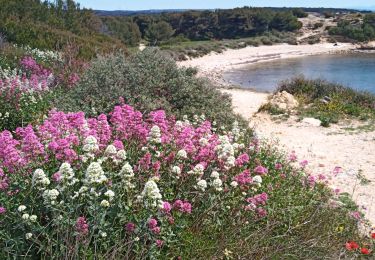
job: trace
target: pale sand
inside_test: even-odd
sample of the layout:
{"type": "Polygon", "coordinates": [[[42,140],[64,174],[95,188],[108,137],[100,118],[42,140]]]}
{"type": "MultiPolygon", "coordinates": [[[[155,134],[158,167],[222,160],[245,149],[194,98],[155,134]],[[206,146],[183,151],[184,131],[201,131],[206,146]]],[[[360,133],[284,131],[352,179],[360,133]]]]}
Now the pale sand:
{"type": "MultiPolygon", "coordinates": [[[[295,118],[291,118],[287,121],[274,122],[268,114],[257,114],[258,108],[267,101],[268,94],[236,89],[227,89],[222,91],[232,95],[234,110],[250,121],[250,125],[256,127],[256,132],[265,139],[278,140],[280,148],[289,153],[294,150],[297,154],[300,161],[305,159],[309,161],[308,169],[315,174],[323,173],[328,176],[330,185],[337,187],[343,192],[349,192],[365,214],[366,218],[375,224],[375,131],[350,134],[349,132],[342,129],[343,125],[333,125],[329,128],[317,127],[296,122],[295,118]],[[361,185],[357,177],[358,172],[362,172],[365,178],[371,182],[367,185],[361,185]],[[342,166],[343,172],[334,177],[333,168],[342,166]]],[[[236,50],[228,50],[221,54],[212,54],[199,58],[179,63],[179,66],[193,66],[199,69],[198,75],[205,76],[216,82],[223,83],[222,75],[225,70],[229,70],[255,62],[261,62],[281,58],[287,58],[318,54],[347,51],[355,47],[350,44],[340,44],[336,46],[326,43],[313,45],[283,45],[252,47],[236,50]]]]}
{"type": "Polygon", "coordinates": [[[367,132],[361,131],[356,133],[352,133],[342,128],[351,126],[347,124],[333,125],[328,128],[312,126],[297,122],[295,117],[292,117],[286,121],[280,120],[276,122],[267,114],[262,113],[256,114],[257,106],[267,99],[267,94],[251,92],[252,91],[232,89],[234,90],[224,90],[224,92],[232,95],[234,110],[250,121],[250,125],[255,128],[257,134],[261,137],[270,140],[277,140],[280,148],[288,153],[295,151],[300,161],[305,159],[309,161],[308,170],[315,175],[324,174],[329,177],[329,185],[338,188],[343,192],[347,192],[353,196],[354,201],[358,204],[368,220],[372,223],[375,223],[375,131],[367,132]],[[366,185],[362,185],[356,176],[361,171],[363,175],[370,183],[366,185]],[[333,170],[337,166],[342,168],[342,172],[335,177],[333,170]]]}

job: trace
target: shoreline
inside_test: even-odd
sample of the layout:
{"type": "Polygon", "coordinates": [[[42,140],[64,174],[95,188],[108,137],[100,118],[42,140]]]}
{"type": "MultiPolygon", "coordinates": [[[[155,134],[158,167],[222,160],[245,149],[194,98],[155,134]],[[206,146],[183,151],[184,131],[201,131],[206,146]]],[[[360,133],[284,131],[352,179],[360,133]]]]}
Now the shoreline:
{"type": "MultiPolygon", "coordinates": [[[[221,53],[213,53],[200,57],[184,61],[177,62],[178,66],[185,67],[196,67],[198,70],[198,76],[202,76],[208,78],[213,82],[225,87],[237,87],[229,83],[223,78],[223,74],[228,71],[248,66],[252,64],[271,62],[275,60],[295,58],[309,56],[325,54],[333,54],[348,53],[356,50],[360,46],[349,43],[340,43],[336,46],[332,43],[318,43],[320,44],[306,45],[298,45],[280,44],[268,46],[260,46],[256,47],[250,46],[240,49],[228,49],[221,53]]],[[[249,91],[264,93],[264,92],[252,89],[246,89],[249,91]]]]}

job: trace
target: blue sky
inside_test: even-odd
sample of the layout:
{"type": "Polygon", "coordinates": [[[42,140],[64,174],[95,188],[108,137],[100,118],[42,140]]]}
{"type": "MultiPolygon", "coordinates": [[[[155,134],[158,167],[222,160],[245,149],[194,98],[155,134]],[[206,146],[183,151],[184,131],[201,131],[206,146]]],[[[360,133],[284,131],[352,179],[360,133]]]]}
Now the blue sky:
{"type": "Polygon", "coordinates": [[[81,5],[82,7],[105,10],[134,10],[157,9],[200,9],[223,8],[229,8],[246,6],[261,6],[288,7],[292,6],[315,7],[338,7],[342,8],[375,7],[375,0],[294,0],[217,0],[77,0],[81,5]]]}

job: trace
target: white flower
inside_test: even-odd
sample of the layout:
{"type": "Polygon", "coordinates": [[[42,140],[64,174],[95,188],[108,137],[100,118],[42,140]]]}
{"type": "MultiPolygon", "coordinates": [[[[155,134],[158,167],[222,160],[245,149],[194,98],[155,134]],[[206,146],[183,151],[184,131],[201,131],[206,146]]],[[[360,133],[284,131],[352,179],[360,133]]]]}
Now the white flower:
{"type": "Polygon", "coordinates": [[[236,186],[237,188],[238,184],[236,181],[232,181],[230,184],[231,186],[235,188],[236,186]]]}
{"type": "Polygon", "coordinates": [[[102,238],[103,236],[103,238],[107,237],[107,233],[102,231],[99,232],[99,233],[102,238]]]}
{"type": "Polygon", "coordinates": [[[32,239],[30,238],[34,235],[31,233],[27,233],[26,232],[25,237],[27,240],[32,239]]]}
{"type": "Polygon", "coordinates": [[[26,220],[29,219],[30,215],[29,217],[29,214],[26,213],[22,215],[22,219],[26,220]]]}
{"type": "Polygon", "coordinates": [[[133,169],[131,165],[127,162],[123,165],[123,166],[119,173],[121,177],[122,176],[128,178],[132,178],[134,175],[133,169]]]}
{"type": "Polygon", "coordinates": [[[55,189],[51,189],[53,190],[45,190],[42,195],[44,200],[45,204],[49,204],[54,205],[57,198],[59,194],[59,192],[55,189]]]}
{"type": "Polygon", "coordinates": [[[217,171],[213,171],[210,176],[212,178],[216,179],[220,177],[219,173],[217,171]]]}
{"type": "Polygon", "coordinates": [[[125,150],[119,150],[116,155],[117,158],[121,160],[126,160],[127,156],[127,154],[125,150]]]}
{"type": "Polygon", "coordinates": [[[110,203],[106,200],[102,200],[100,204],[102,207],[109,207],[110,205],[110,203]]]}
{"type": "Polygon", "coordinates": [[[35,215],[31,215],[29,219],[30,219],[31,222],[35,222],[37,220],[37,216],[35,215]]]}
{"type": "Polygon", "coordinates": [[[148,139],[150,143],[161,143],[161,133],[160,128],[156,125],[154,125],[151,129],[150,133],[149,134],[148,139]]]}
{"type": "Polygon", "coordinates": [[[186,159],[187,157],[187,152],[186,151],[182,149],[183,150],[180,150],[178,151],[176,156],[177,156],[178,159],[186,159]]]}
{"type": "Polygon", "coordinates": [[[181,173],[181,168],[178,166],[173,166],[172,170],[172,174],[173,173],[177,175],[180,175],[181,173]]]}
{"type": "Polygon", "coordinates": [[[253,182],[259,184],[263,183],[262,182],[262,177],[258,175],[257,175],[253,177],[253,182]]]}
{"type": "Polygon", "coordinates": [[[84,141],[83,151],[87,153],[94,153],[99,150],[98,142],[96,138],[93,136],[88,136],[84,141]]]}
{"type": "Polygon", "coordinates": [[[222,189],[222,181],[218,178],[216,179],[212,182],[212,186],[214,187],[216,191],[221,191],[222,189]]]}
{"type": "Polygon", "coordinates": [[[50,180],[48,179],[46,175],[42,169],[36,169],[34,173],[32,179],[33,185],[37,185],[48,186],[50,184],[50,180]]]}
{"type": "Polygon", "coordinates": [[[235,157],[233,156],[231,156],[227,158],[226,165],[229,169],[230,168],[234,166],[235,166],[235,157]]]}
{"type": "Polygon", "coordinates": [[[207,145],[208,144],[208,140],[205,138],[201,138],[199,141],[200,145],[203,147],[207,145]]]}
{"type": "Polygon", "coordinates": [[[207,187],[207,182],[204,180],[199,180],[197,183],[197,188],[203,191],[205,191],[205,190],[207,187]]]}
{"type": "Polygon", "coordinates": [[[192,169],[194,170],[189,171],[189,174],[197,175],[198,176],[203,175],[204,171],[204,166],[202,164],[198,164],[192,169]]]}
{"type": "Polygon", "coordinates": [[[112,156],[116,155],[117,151],[116,147],[113,145],[108,145],[104,153],[106,156],[112,156]]]}
{"type": "Polygon", "coordinates": [[[26,206],[22,205],[21,205],[18,207],[18,211],[21,212],[25,210],[26,208],[26,206]]]}
{"type": "Polygon", "coordinates": [[[161,201],[162,197],[162,196],[158,187],[155,181],[154,180],[151,180],[147,181],[143,190],[140,197],[146,199],[145,203],[146,207],[148,206],[155,207],[159,205],[161,201]],[[147,200],[149,200],[151,201],[151,205],[149,204],[147,200]]]}
{"type": "Polygon", "coordinates": [[[109,198],[110,202],[112,200],[115,195],[115,193],[111,190],[107,190],[104,194],[105,196],[109,198]]]}
{"type": "Polygon", "coordinates": [[[92,162],[88,167],[86,171],[85,178],[85,182],[89,184],[99,184],[103,183],[107,181],[107,177],[105,175],[103,170],[101,166],[98,162],[92,162]]]}
{"type": "Polygon", "coordinates": [[[82,186],[79,190],[78,192],[81,193],[86,193],[84,192],[88,191],[88,187],[86,186],[82,186]]]}
{"type": "Polygon", "coordinates": [[[59,173],[61,174],[61,177],[63,181],[69,181],[74,183],[77,181],[74,181],[74,172],[70,164],[66,162],[62,164],[59,169],[59,173]]]}

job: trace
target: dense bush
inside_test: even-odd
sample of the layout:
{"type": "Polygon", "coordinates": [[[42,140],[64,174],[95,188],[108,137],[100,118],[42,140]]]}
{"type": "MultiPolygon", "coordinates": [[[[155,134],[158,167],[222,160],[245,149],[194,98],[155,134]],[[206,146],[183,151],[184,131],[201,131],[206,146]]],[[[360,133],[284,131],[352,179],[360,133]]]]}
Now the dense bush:
{"type": "Polygon", "coordinates": [[[354,21],[345,19],[339,21],[337,27],[330,28],[329,33],[332,35],[338,35],[346,37],[346,38],[362,42],[364,41],[375,40],[375,14],[366,14],[363,19],[363,22],[354,21]]]}
{"type": "Polygon", "coordinates": [[[347,210],[341,207],[329,207],[335,204],[332,195],[320,183],[324,177],[304,174],[305,160],[298,168],[291,167],[290,162],[297,160],[294,153],[287,159],[269,146],[263,145],[247,134],[235,124],[226,135],[218,136],[209,122],[199,119],[193,122],[168,120],[163,111],[153,111],[146,117],[128,105],[114,107],[109,121],[105,115],[86,120],[82,112],[68,114],[52,111],[44,123],[36,127],[19,128],[13,136],[9,131],[0,132],[0,222],[2,227],[0,233],[1,259],[25,257],[44,258],[170,259],[174,257],[207,259],[227,257],[254,259],[278,259],[286,256],[294,258],[321,259],[327,256],[338,256],[343,250],[342,245],[349,239],[355,239],[356,221],[347,215],[347,210]]]}
{"type": "Polygon", "coordinates": [[[337,84],[332,83],[322,80],[310,80],[303,78],[296,78],[281,83],[277,90],[278,91],[286,91],[296,96],[304,104],[314,104],[306,109],[301,108],[300,112],[309,114],[313,116],[317,117],[323,121],[333,122],[333,123],[337,122],[340,117],[356,117],[360,119],[367,119],[375,116],[375,96],[372,94],[367,92],[359,91],[337,84]]]}
{"type": "Polygon", "coordinates": [[[169,114],[174,113],[179,119],[184,115],[204,114],[208,118],[217,120],[218,124],[232,122],[236,117],[232,111],[230,98],[222,94],[206,80],[195,77],[191,69],[178,68],[174,61],[164,57],[155,49],[150,48],[129,57],[119,54],[96,58],[82,77],[78,85],[68,93],[57,100],[56,104],[58,108],[67,111],[83,111],[89,115],[96,115],[100,113],[108,113],[121,98],[138,109],[145,112],[157,109],[165,109],[169,114]]]}

